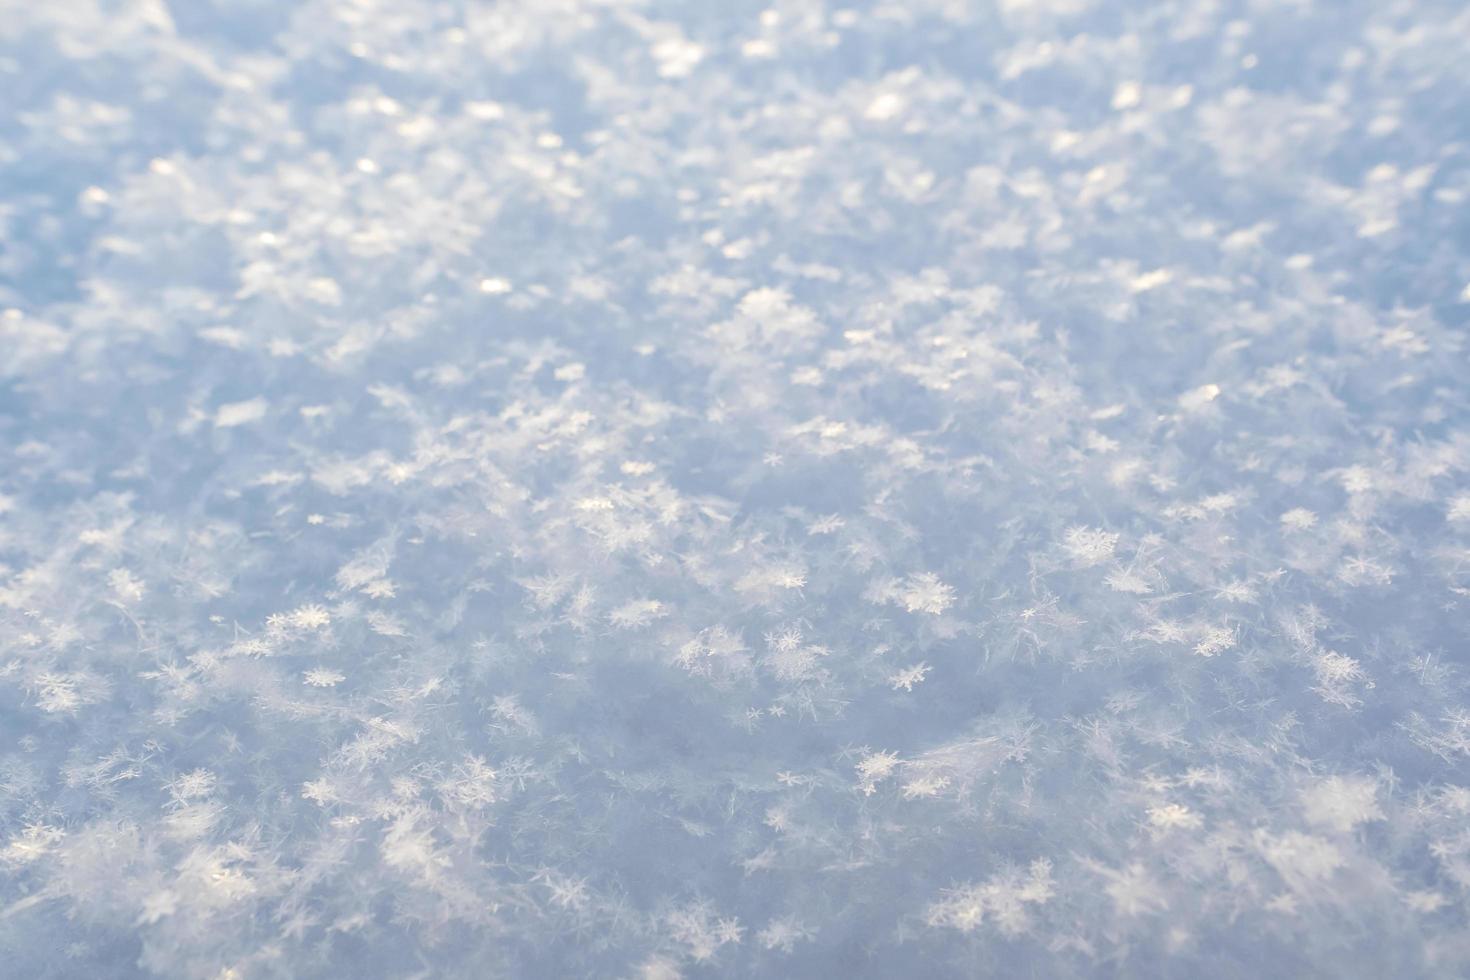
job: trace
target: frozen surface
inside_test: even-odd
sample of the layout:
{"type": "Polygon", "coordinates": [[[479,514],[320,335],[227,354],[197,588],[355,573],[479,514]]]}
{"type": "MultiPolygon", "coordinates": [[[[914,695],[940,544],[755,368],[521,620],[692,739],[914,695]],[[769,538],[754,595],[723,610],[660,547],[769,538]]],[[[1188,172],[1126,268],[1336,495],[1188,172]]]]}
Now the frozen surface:
{"type": "Polygon", "coordinates": [[[0,0],[0,975],[19,978],[1466,977],[1470,966],[1470,19],[1462,0],[881,0],[865,3],[620,0],[0,0]]]}

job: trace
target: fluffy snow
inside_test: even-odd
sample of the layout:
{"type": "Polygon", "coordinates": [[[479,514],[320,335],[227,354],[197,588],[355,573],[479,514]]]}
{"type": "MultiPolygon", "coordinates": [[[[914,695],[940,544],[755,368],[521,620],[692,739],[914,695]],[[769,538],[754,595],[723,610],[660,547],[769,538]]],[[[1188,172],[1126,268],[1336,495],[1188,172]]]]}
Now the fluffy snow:
{"type": "Polygon", "coordinates": [[[1470,13],[1459,0],[730,0],[0,0],[0,975],[19,978],[1460,977],[1470,975],[1470,13]]]}

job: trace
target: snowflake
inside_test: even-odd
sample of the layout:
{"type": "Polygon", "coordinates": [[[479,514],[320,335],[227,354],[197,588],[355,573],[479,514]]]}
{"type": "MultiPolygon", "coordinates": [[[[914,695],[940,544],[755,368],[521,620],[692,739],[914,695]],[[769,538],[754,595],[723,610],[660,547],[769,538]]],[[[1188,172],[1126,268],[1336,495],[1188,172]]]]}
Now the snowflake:
{"type": "Polygon", "coordinates": [[[902,794],[905,799],[933,798],[942,794],[950,785],[951,781],[948,777],[931,774],[925,774],[905,782],[902,788],[902,794]]]}
{"type": "Polygon", "coordinates": [[[54,846],[62,840],[65,835],[62,829],[38,823],[32,823],[25,827],[7,843],[4,849],[0,851],[0,859],[10,863],[21,864],[32,862],[50,853],[54,846]]]}
{"type": "Polygon", "coordinates": [[[1112,559],[1120,535],[1098,529],[1077,526],[1068,529],[1063,536],[1064,548],[1077,567],[1090,567],[1112,559]]]}
{"type": "Polygon", "coordinates": [[[632,601],[612,611],[609,615],[609,621],[615,628],[624,629],[640,628],[668,614],[662,602],[650,599],[632,601]]]}
{"type": "Polygon", "coordinates": [[[335,686],[346,679],[345,675],[335,670],[324,668],[314,668],[303,672],[303,682],[308,685],[323,688],[335,686]]]}
{"type": "Polygon", "coordinates": [[[901,590],[899,596],[907,612],[940,615],[953,604],[955,597],[954,589],[944,583],[933,573],[926,572],[910,575],[901,590]]]}
{"type": "Polygon", "coordinates": [[[1031,928],[1031,906],[1046,904],[1054,895],[1051,861],[1043,858],[1033,861],[1027,871],[1007,867],[980,884],[970,884],[946,891],[939,901],[932,903],[926,911],[925,921],[932,928],[950,928],[966,933],[974,931],[989,917],[993,919],[998,930],[1007,937],[1021,936],[1031,928]]]}
{"type": "Polygon", "coordinates": [[[324,607],[314,604],[308,604],[300,607],[290,613],[288,618],[290,624],[300,629],[319,630],[330,624],[331,618],[329,613],[324,607]]]}
{"type": "Polygon", "coordinates": [[[796,919],[789,917],[771,920],[756,936],[756,942],[768,950],[778,950],[782,952],[792,952],[797,942],[811,940],[812,933],[796,919]]]}
{"type": "Polygon", "coordinates": [[[1117,569],[1109,574],[1104,580],[1105,584],[1114,591],[1138,595],[1146,595],[1153,592],[1153,587],[1142,575],[1131,569],[1117,569]]]}
{"type": "Polygon", "coordinates": [[[135,578],[127,569],[117,569],[109,573],[109,583],[115,594],[124,601],[135,602],[141,599],[145,591],[144,583],[135,578]]]}
{"type": "Polygon", "coordinates": [[[860,780],[860,787],[865,795],[870,795],[876,792],[876,784],[884,780],[894,773],[900,764],[896,753],[888,752],[869,752],[857,763],[856,767],[860,780]]]}
{"type": "Polygon", "coordinates": [[[338,801],[340,797],[334,784],[328,778],[323,778],[303,783],[302,797],[323,806],[338,801]]]}
{"type": "Polygon", "coordinates": [[[890,687],[896,691],[911,692],[915,686],[923,681],[931,670],[928,664],[923,662],[903,669],[889,676],[890,687]]]}
{"type": "Polygon", "coordinates": [[[1235,646],[1238,638],[1234,628],[1222,626],[1212,626],[1204,629],[1193,650],[1195,654],[1204,657],[1212,657],[1235,646]]]}
{"type": "Polygon", "coordinates": [[[212,793],[216,785],[217,777],[213,772],[205,769],[197,769],[180,775],[171,782],[166,787],[175,800],[182,801],[212,793]]]}

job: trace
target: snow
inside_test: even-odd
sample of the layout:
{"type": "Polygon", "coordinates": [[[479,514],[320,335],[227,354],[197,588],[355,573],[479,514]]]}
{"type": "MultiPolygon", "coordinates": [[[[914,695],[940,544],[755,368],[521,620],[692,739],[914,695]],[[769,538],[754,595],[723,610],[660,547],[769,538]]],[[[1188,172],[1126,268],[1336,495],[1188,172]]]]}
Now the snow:
{"type": "Polygon", "coordinates": [[[32,978],[1470,976],[1470,868],[1470,361],[1470,12],[1452,0],[894,0],[674,3],[669,0],[0,0],[0,975],[32,978]]]}

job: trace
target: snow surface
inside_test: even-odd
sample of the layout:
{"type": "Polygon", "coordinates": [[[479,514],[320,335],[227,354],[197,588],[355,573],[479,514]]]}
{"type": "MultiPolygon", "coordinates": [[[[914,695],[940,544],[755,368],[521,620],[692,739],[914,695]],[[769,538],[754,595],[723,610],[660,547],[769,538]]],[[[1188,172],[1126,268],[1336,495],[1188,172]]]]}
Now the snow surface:
{"type": "Polygon", "coordinates": [[[1470,14],[1462,0],[859,0],[709,0],[0,0],[0,976],[21,978],[1464,977],[1470,973],[1470,14]]]}

